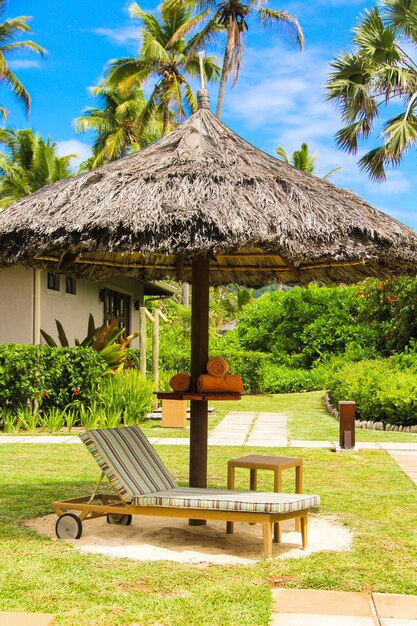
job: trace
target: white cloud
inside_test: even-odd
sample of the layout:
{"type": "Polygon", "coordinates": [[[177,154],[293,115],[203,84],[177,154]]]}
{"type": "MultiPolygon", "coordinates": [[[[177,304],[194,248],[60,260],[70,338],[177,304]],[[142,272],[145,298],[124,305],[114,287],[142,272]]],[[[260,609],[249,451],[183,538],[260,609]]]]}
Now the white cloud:
{"type": "Polygon", "coordinates": [[[111,43],[122,46],[128,44],[134,43],[137,44],[139,43],[139,30],[137,26],[125,26],[112,29],[110,28],[95,28],[92,32],[97,35],[103,36],[111,42],[111,43]]]}
{"type": "Polygon", "coordinates": [[[85,160],[91,156],[91,151],[90,147],[86,144],[78,140],[74,139],[69,139],[71,140],[57,141],[56,152],[58,156],[64,156],[70,154],[74,154],[78,155],[71,160],[71,166],[75,168],[79,166],[81,162],[85,160]]]}
{"type": "Polygon", "coordinates": [[[39,60],[19,59],[14,59],[9,61],[8,60],[8,65],[11,69],[15,70],[22,69],[39,69],[43,66],[39,60]]]}

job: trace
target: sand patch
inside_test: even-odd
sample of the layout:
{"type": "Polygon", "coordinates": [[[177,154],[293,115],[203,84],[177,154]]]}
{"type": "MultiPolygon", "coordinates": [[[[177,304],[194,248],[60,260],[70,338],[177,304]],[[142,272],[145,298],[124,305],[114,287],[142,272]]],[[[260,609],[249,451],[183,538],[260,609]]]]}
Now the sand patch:
{"type": "MultiPolygon", "coordinates": [[[[205,526],[189,526],[187,521],[152,517],[134,517],[131,527],[109,525],[104,518],[91,519],[83,523],[83,532],[80,540],[65,540],[82,552],[103,554],[108,556],[123,557],[141,561],[150,561],[166,560],[184,563],[247,564],[260,560],[263,554],[262,529],[260,524],[235,523],[235,531],[233,535],[225,534],[225,523],[212,521],[205,526]]],[[[294,531],[294,520],[288,520],[281,524],[281,544],[273,544],[273,558],[302,558],[319,551],[345,551],[350,549],[352,534],[334,518],[311,514],[308,523],[309,546],[305,551],[300,546],[301,538],[299,533],[294,531]]],[[[57,541],[55,533],[56,514],[25,521],[25,526],[57,541]]]]}

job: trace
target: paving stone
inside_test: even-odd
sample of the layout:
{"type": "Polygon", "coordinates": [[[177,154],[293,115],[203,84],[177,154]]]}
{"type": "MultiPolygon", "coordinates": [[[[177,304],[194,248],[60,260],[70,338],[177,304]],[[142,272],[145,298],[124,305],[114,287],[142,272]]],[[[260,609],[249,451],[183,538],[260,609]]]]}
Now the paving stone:
{"type": "Polygon", "coordinates": [[[378,626],[416,626],[417,624],[417,620],[413,619],[391,618],[384,618],[379,617],[378,626]]]}
{"type": "Polygon", "coordinates": [[[402,450],[417,451],[417,443],[404,443],[384,442],[380,442],[379,444],[380,448],[388,451],[391,450],[402,450]]]}
{"type": "Polygon", "coordinates": [[[188,446],[190,444],[190,440],[187,438],[160,438],[162,439],[158,439],[155,443],[158,445],[184,445],[188,446]]]}
{"type": "Polygon", "coordinates": [[[332,444],[328,441],[318,441],[312,440],[314,441],[306,440],[290,440],[288,444],[292,447],[317,448],[326,448],[330,449],[332,444]]]}
{"type": "Polygon", "coordinates": [[[309,614],[308,617],[304,614],[278,614],[274,613],[270,622],[270,626],[375,626],[375,620],[371,617],[343,616],[316,614],[309,614]]]}
{"type": "Polygon", "coordinates": [[[374,442],[356,442],[356,445],[357,449],[380,449],[380,447],[378,443],[374,442]]]}
{"type": "Polygon", "coordinates": [[[372,617],[372,612],[370,595],[366,593],[300,589],[274,589],[272,593],[274,604],[274,610],[285,613],[321,614],[322,615],[343,615],[367,617],[372,617]]]}
{"type": "Polygon", "coordinates": [[[417,624],[417,596],[413,596],[398,594],[389,594],[373,593],[373,597],[378,616],[381,618],[399,618],[409,620],[416,620],[417,624]]]}
{"type": "Polygon", "coordinates": [[[66,443],[68,439],[68,436],[50,436],[47,435],[43,436],[35,436],[27,439],[24,443],[31,444],[59,444],[66,443]]]}
{"type": "Polygon", "coordinates": [[[249,439],[246,443],[247,446],[256,447],[288,447],[288,440],[283,438],[278,439],[272,438],[266,439],[249,439]]]}
{"type": "Polygon", "coordinates": [[[0,438],[0,445],[3,444],[9,444],[26,443],[29,438],[30,437],[18,436],[3,436],[1,437],[0,438]]]}

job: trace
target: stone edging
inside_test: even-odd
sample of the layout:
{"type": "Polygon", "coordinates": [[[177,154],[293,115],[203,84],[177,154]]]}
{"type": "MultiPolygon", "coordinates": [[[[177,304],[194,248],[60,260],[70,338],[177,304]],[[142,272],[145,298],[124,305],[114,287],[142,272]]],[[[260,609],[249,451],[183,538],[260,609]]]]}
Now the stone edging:
{"type": "MultiPolygon", "coordinates": [[[[355,420],[355,428],[378,430],[394,431],[405,432],[417,432],[417,425],[408,426],[385,424],[383,422],[379,422],[362,420],[355,420]]],[[[330,395],[328,391],[326,391],[324,401],[324,405],[328,413],[335,417],[337,419],[339,419],[338,411],[331,401],[330,395]]]]}

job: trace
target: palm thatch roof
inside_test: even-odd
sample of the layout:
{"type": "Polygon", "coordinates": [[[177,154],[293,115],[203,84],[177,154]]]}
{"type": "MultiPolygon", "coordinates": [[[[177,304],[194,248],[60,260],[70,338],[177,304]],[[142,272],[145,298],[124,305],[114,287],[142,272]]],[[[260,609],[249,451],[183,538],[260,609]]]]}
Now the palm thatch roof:
{"type": "Polygon", "coordinates": [[[383,277],[391,273],[416,273],[417,236],[414,231],[369,205],[354,194],[298,170],[256,149],[215,118],[207,108],[201,108],[172,133],[137,153],[78,177],[58,182],[27,197],[0,213],[0,268],[17,264],[62,271],[97,280],[119,273],[147,280],[170,276],[182,280],[191,280],[191,259],[197,255],[209,255],[211,283],[232,283],[259,286],[275,279],[287,283],[305,283],[312,280],[353,282],[370,275],[383,277]]]}

